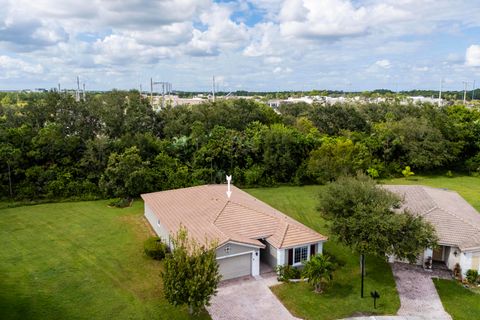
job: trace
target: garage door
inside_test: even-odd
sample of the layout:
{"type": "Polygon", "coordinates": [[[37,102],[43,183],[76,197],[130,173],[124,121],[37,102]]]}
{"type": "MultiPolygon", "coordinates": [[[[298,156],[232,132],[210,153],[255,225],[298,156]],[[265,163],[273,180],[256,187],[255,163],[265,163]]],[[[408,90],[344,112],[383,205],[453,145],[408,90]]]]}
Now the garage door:
{"type": "Polygon", "coordinates": [[[219,271],[222,276],[222,280],[226,280],[243,276],[250,275],[251,273],[251,253],[245,254],[228,258],[220,259],[216,261],[219,263],[219,271]]]}

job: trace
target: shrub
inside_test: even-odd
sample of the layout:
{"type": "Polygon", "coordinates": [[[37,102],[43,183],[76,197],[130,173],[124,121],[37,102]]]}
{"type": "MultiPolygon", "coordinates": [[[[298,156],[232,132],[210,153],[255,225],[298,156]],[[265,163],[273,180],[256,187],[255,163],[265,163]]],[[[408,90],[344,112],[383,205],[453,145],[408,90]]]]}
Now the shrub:
{"type": "Polygon", "coordinates": [[[144,250],[145,254],[151,258],[156,260],[160,260],[164,259],[166,255],[169,251],[168,247],[164,242],[163,243],[159,237],[149,237],[144,243],[144,250]]]}
{"type": "Polygon", "coordinates": [[[460,264],[458,263],[456,263],[454,268],[453,270],[453,274],[455,278],[460,279],[461,277],[461,273],[462,273],[460,264]]]}
{"type": "Polygon", "coordinates": [[[285,265],[287,266],[277,266],[276,268],[277,276],[277,280],[287,282],[291,279],[300,279],[301,277],[301,271],[298,269],[290,265],[285,265]]]}
{"type": "Polygon", "coordinates": [[[473,269],[469,269],[466,273],[466,278],[468,282],[468,283],[472,284],[476,284],[478,281],[479,275],[478,271],[473,269]]]}
{"type": "Polygon", "coordinates": [[[329,256],[321,254],[317,254],[308,261],[304,263],[303,277],[308,279],[308,281],[314,288],[316,293],[321,293],[326,285],[333,279],[333,274],[335,267],[333,263],[330,260],[329,256]]]}
{"type": "Polygon", "coordinates": [[[414,172],[412,172],[410,166],[406,166],[404,170],[402,170],[402,173],[405,178],[409,178],[410,176],[414,175],[414,172]]]}
{"type": "Polygon", "coordinates": [[[128,207],[131,205],[132,199],[128,198],[115,198],[117,199],[113,199],[109,204],[109,206],[119,208],[123,208],[128,207]]]}

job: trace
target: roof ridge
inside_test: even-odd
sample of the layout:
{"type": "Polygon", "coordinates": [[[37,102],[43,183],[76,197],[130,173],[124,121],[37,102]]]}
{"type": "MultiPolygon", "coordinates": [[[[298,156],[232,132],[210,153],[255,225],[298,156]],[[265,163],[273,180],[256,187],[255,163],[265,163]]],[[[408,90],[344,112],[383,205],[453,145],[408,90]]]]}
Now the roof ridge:
{"type": "Polygon", "coordinates": [[[284,229],[282,238],[280,244],[280,248],[284,246],[283,245],[287,232],[289,227],[289,223],[287,222],[285,222],[286,225],[284,229]]]}
{"type": "Polygon", "coordinates": [[[224,203],[226,204],[220,209],[212,223],[213,224],[215,225],[215,223],[220,216],[222,214],[229,202],[230,202],[232,201],[228,200],[224,203]]]}
{"type": "Polygon", "coordinates": [[[415,185],[418,187],[424,192],[429,199],[432,204],[433,204],[433,208],[432,208],[429,210],[426,211],[428,212],[432,210],[436,208],[434,207],[438,207],[438,205],[437,203],[431,195],[426,191],[425,186],[419,185],[415,185]]]}

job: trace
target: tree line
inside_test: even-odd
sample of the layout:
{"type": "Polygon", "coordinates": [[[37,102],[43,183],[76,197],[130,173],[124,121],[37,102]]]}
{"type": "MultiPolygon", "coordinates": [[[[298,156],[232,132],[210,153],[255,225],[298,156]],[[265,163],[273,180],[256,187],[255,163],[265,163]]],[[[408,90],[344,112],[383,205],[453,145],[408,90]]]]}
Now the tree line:
{"type": "Polygon", "coordinates": [[[4,94],[0,100],[0,197],[4,199],[55,199],[66,198],[89,199],[108,197],[134,197],[141,193],[202,184],[223,182],[225,174],[233,174],[234,183],[241,186],[270,186],[283,183],[296,184],[326,183],[340,176],[362,171],[376,178],[399,175],[407,165],[417,172],[454,170],[475,174],[480,173],[480,111],[460,105],[440,107],[428,104],[407,104],[400,102],[332,105],[316,104],[285,104],[275,111],[263,103],[250,100],[220,100],[193,106],[170,107],[157,111],[136,91],[113,91],[88,95],[86,101],[76,102],[71,95],[53,92],[12,97],[4,94]]]}

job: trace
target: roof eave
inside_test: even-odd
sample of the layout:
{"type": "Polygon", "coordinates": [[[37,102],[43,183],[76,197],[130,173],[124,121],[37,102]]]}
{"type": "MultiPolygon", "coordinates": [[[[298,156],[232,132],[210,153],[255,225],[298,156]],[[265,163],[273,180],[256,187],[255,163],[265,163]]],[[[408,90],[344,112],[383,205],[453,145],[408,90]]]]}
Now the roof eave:
{"type": "Polygon", "coordinates": [[[289,249],[298,247],[303,246],[311,245],[312,244],[316,244],[322,242],[322,243],[327,241],[328,239],[327,237],[327,239],[315,241],[313,241],[301,243],[294,245],[286,246],[282,246],[279,248],[277,249],[289,249]]]}

